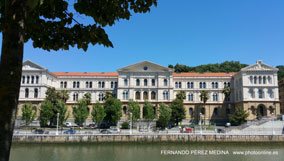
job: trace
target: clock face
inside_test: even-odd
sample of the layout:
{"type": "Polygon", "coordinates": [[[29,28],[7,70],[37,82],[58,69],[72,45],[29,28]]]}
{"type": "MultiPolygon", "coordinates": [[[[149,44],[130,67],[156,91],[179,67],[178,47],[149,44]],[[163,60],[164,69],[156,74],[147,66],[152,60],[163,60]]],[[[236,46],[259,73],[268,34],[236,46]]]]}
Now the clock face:
{"type": "Polygon", "coordinates": [[[145,70],[148,70],[148,67],[146,66],[145,65],[143,69],[145,70]]]}

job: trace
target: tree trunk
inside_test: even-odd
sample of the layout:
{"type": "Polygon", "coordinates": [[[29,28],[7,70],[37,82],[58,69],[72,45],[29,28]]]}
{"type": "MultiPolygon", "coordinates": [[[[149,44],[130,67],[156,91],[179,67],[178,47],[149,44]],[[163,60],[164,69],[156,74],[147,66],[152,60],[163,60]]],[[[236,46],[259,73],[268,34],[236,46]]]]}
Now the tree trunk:
{"type": "Polygon", "coordinates": [[[23,31],[24,4],[25,0],[6,0],[5,3],[4,21],[2,23],[2,35],[3,37],[2,42],[2,46],[0,68],[0,130],[0,161],[8,161],[9,159],[14,125],[16,116],[20,85],[22,69],[23,53],[24,40],[23,35],[24,29],[23,31]]]}

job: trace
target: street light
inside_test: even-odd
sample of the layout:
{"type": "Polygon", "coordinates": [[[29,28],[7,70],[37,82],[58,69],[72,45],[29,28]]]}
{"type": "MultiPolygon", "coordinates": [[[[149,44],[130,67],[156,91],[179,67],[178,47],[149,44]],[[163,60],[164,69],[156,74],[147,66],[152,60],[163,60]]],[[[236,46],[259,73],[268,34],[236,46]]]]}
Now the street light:
{"type": "Polygon", "coordinates": [[[202,136],[202,113],[200,113],[200,133],[202,136]]]}
{"type": "Polygon", "coordinates": [[[128,113],[130,114],[130,135],[132,135],[132,112],[128,113]]]}
{"type": "Polygon", "coordinates": [[[56,135],[58,135],[58,130],[59,118],[59,113],[57,113],[57,124],[56,135]]]}

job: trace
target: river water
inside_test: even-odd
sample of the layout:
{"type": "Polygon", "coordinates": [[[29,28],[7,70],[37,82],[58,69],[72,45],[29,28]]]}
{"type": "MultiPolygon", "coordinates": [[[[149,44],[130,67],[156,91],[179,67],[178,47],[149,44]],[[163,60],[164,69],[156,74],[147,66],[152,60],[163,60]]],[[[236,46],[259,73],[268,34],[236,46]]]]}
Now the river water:
{"type": "Polygon", "coordinates": [[[186,161],[190,160],[195,161],[284,161],[284,143],[274,144],[276,143],[251,143],[247,144],[241,143],[155,143],[147,144],[135,143],[124,144],[116,143],[109,143],[105,144],[102,143],[98,144],[14,144],[12,147],[10,160],[13,161],[186,161]]]}

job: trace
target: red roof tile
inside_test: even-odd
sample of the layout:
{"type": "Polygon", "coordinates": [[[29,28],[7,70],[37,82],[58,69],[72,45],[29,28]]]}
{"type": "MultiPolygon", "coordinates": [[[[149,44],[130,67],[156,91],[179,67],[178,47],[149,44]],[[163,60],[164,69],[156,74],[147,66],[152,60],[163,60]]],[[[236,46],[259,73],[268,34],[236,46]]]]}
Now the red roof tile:
{"type": "Polygon", "coordinates": [[[208,73],[204,73],[188,72],[185,72],[181,73],[173,73],[173,77],[231,77],[235,74],[237,74],[232,72],[230,73],[211,73],[213,72],[208,73]]]}
{"type": "Polygon", "coordinates": [[[54,74],[56,76],[83,76],[90,77],[88,76],[99,77],[117,77],[118,75],[118,73],[116,72],[52,72],[52,74],[54,74]]]}

